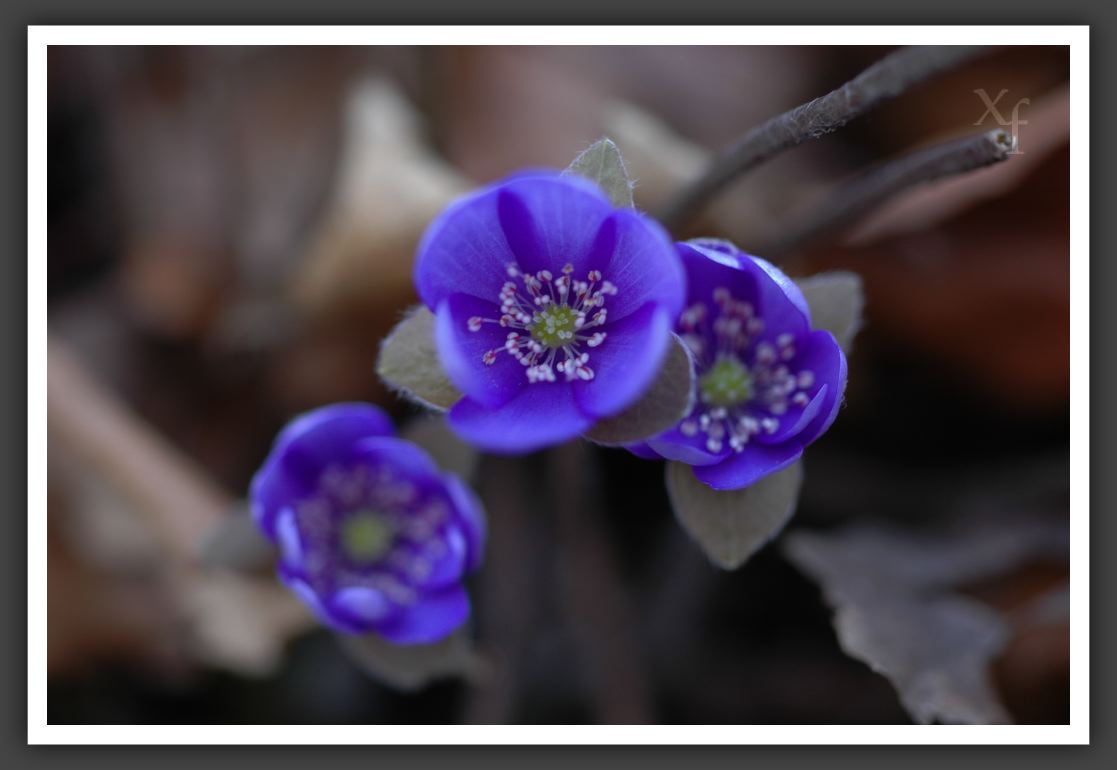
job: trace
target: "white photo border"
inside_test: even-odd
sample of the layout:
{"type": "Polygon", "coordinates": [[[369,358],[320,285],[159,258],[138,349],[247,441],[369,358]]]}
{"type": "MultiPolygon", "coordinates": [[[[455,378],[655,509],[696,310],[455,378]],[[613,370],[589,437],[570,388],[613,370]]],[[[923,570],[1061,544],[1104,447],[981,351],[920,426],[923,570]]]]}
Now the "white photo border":
{"type": "Polygon", "coordinates": [[[28,41],[28,743],[33,744],[382,744],[464,745],[471,744],[733,744],[1089,744],[1089,171],[1089,26],[1076,26],[248,26],[28,26],[28,41]],[[1070,46],[1071,153],[1070,158],[1070,377],[1071,643],[1071,704],[1070,725],[938,726],[904,725],[760,725],[466,726],[394,725],[384,732],[357,725],[50,725],[47,720],[47,226],[47,47],[53,45],[832,45],[839,38],[843,45],[981,44],[1070,46]]]}

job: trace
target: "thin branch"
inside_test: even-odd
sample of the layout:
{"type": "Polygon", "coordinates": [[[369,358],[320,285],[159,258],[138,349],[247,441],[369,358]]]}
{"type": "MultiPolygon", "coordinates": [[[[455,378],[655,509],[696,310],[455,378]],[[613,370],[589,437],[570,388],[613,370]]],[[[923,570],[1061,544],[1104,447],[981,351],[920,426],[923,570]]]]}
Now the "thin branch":
{"type": "Polygon", "coordinates": [[[1007,131],[997,129],[914,152],[866,173],[835,190],[819,205],[804,216],[799,224],[765,249],[765,254],[775,257],[788,253],[816,236],[846,224],[907,188],[981,168],[1007,159],[1016,146],[1014,137],[1007,131]]]}
{"type": "Polygon", "coordinates": [[[682,225],[717,193],[738,177],[778,154],[808,139],[816,139],[832,132],[886,100],[895,97],[930,77],[958,66],[982,52],[985,46],[914,46],[898,50],[876,63],[836,90],[778,116],[751,130],[716,156],[704,174],[668,203],[659,218],[673,231],[682,225]]]}

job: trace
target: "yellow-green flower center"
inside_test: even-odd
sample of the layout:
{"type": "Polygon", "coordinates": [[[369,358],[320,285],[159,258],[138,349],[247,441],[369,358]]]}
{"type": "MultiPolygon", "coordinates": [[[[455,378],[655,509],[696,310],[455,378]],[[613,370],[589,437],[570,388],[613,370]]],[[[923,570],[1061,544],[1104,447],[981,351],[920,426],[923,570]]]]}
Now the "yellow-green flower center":
{"type": "Polygon", "coordinates": [[[752,399],[752,379],[747,368],[735,357],[723,357],[718,359],[712,367],[700,377],[698,382],[700,398],[704,403],[718,407],[732,407],[752,399]]]}
{"type": "Polygon", "coordinates": [[[579,314],[568,305],[561,305],[551,304],[541,311],[534,314],[530,328],[531,336],[540,343],[550,348],[560,348],[573,342],[576,330],[576,322],[579,314]]]}
{"type": "Polygon", "coordinates": [[[348,558],[355,562],[364,563],[372,563],[384,556],[391,548],[395,533],[395,530],[384,515],[372,510],[362,510],[349,515],[341,525],[340,534],[341,546],[348,558]]]}

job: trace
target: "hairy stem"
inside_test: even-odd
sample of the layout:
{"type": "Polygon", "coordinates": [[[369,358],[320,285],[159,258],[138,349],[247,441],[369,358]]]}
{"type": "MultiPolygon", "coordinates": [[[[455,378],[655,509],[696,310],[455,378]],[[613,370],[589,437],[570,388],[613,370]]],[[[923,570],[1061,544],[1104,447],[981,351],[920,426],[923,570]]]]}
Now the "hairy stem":
{"type": "Polygon", "coordinates": [[[1011,133],[998,129],[916,151],[861,175],[833,192],[820,204],[806,214],[796,226],[786,230],[780,240],[766,248],[765,253],[773,257],[784,255],[819,235],[848,223],[906,188],[967,172],[1005,160],[1016,146],[1011,133]]]}
{"type": "Polygon", "coordinates": [[[816,139],[832,132],[886,100],[894,97],[932,76],[960,65],[983,51],[984,46],[915,46],[900,49],[876,63],[836,90],[773,118],[749,131],[715,157],[706,172],[667,204],[660,218],[669,229],[676,230],[733,180],[783,151],[810,139],[816,139]]]}

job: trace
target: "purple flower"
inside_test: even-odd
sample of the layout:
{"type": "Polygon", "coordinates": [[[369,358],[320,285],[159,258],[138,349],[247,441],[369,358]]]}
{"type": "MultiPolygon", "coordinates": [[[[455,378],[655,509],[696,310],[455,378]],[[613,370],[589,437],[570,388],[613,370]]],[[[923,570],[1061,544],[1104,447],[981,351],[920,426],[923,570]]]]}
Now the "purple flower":
{"type": "Polygon", "coordinates": [[[675,328],[696,357],[697,398],[690,413],[675,428],[628,449],[641,457],[671,459],[693,465],[695,476],[714,489],[741,489],[796,462],[804,448],[829,428],[840,406],[846,382],[846,358],[830,332],[812,329],[809,309],[801,292],[788,277],[768,262],[744,253],[725,241],[703,239],[676,244],[688,274],[688,303],[675,328]]]}
{"type": "Polygon", "coordinates": [[[436,343],[442,366],[464,397],[449,410],[449,423],[460,436],[484,449],[507,452],[526,452],[580,435],[600,419],[616,414],[636,401],[654,381],[669,346],[671,324],[683,307],[686,277],[669,238],[657,223],[628,208],[616,209],[595,185],[579,177],[534,171],[507,179],[457,201],[438,217],[427,230],[418,251],[415,280],[421,299],[436,315],[436,343]]]}
{"type": "Polygon", "coordinates": [[[391,421],[381,410],[368,404],[350,403],[327,406],[295,418],[278,436],[270,454],[251,482],[250,498],[254,518],[264,534],[279,545],[279,577],[327,625],[341,632],[360,634],[373,632],[396,644],[428,643],[443,638],[466,621],[471,607],[461,581],[481,560],[485,535],[483,510],[477,498],[455,475],[440,472],[430,457],[415,445],[394,437],[391,421]]]}

